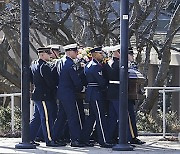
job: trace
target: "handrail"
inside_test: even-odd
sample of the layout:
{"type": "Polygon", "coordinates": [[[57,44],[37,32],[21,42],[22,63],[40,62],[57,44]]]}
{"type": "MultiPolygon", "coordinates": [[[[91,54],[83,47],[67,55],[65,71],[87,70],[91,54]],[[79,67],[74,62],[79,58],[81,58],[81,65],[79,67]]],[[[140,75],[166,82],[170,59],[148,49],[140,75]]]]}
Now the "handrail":
{"type": "Polygon", "coordinates": [[[144,87],[144,89],[163,89],[167,90],[172,89],[180,89],[180,87],[144,87]]]}
{"type": "Polygon", "coordinates": [[[11,95],[16,96],[20,96],[22,94],[20,93],[13,93],[9,94],[0,94],[0,97],[4,97],[13,96],[11,95]]]}
{"type": "Polygon", "coordinates": [[[163,138],[165,138],[166,130],[166,119],[165,115],[166,103],[165,96],[166,92],[180,92],[180,87],[144,87],[145,90],[146,88],[146,94],[147,96],[147,91],[151,89],[151,90],[154,89],[158,89],[159,91],[158,92],[163,94],[163,138]]]}
{"type": "MultiPolygon", "coordinates": [[[[165,121],[166,121],[165,114],[165,104],[166,106],[165,97],[165,93],[168,92],[180,92],[180,87],[144,87],[145,90],[146,88],[146,95],[148,90],[157,89],[160,91],[158,92],[163,94],[163,137],[165,138],[166,129],[165,126],[166,128],[165,124],[166,126],[165,121]]],[[[14,97],[17,96],[21,96],[21,93],[13,93],[11,94],[0,94],[0,97],[11,97],[11,129],[13,133],[14,131],[14,97]]],[[[32,113],[30,111],[31,115],[30,113],[30,117],[32,117],[32,113]]],[[[33,107],[31,110],[33,111],[33,107]]]]}
{"type": "MultiPolygon", "coordinates": [[[[15,124],[14,119],[14,97],[17,96],[21,96],[21,93],[13,93],[9,94],[0,94],[0,97],[11,97],[11,130],[13,134],[14,132],[14,128],[15,124]]],[[[30,104],[30,119],[32,119],[34,110],[33,102],[31,99],[30,104]]]]}
{"type": "Polygon", "coordinates": [[[0,94],[0,97],[11,97],[11,128],[13,134],[14,132],[14,124],[15,126],[14,119],[14,97],[17,96],[21,96],[21,93],[14,93],[10,94],[0,94]]]}

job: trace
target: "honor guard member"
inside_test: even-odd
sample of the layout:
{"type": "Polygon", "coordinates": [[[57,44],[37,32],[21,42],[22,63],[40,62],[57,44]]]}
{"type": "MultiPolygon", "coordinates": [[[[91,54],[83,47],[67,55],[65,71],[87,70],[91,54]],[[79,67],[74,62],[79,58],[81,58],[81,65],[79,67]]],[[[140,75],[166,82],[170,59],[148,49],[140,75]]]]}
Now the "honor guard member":
{"type": "MultiPolygon", "coordinates": [[[[132,144],[138,144],[140,145],[145,143],[145,142],[140,140],[140,139],[136,138],[138,137],[138,133],[136,123],[136,116],[134,108],[135,102],[135,100],[132,100],[128,99],[128,109],[129,119],[128,119],[129,121],[128,126],[129,124],[128,131],[128,141],[132,144]]],[[[138,75],[139,73],[142,77],[142,74],[138,71],[136,63],[134,61],[133,52],[133,48],[129,48],[128,55],[128,66],[129,78],[133,78],[132,77],[130,72],[134,70],[134,72],[138,72],[136,74],[138,75]]]]}
{"type": "MultiPolygon", "coordinates": [[[[62,47],[64,46],[54,44],[46,46],[51,48],[51,61],[50,63],[53,75],[52,74],[52,78],[56,83],[56,87],[58,87],[59,80],[59,76],[58,74],[57,67],[58,63],[61,63],[61,59],[60,59],[61,57],[59,56],[62,56],[65,52],[64,48],[62,47]]],[[[55,97],[54,103],[53,116],[54,122],[57,117],[57,110],[58,112],[57,103],[57,97],[55,97]]],[[[55,92],[57,95],[57,88],[55,92]]]]}
{"type": "Polygon", "coordinates": [[[33,61],[30,67],[31,71],[31,80],[34,85],[34,89],[32,95],[32,99],[34,102],[36,107],[37,107],[33,116],[34,116],[30,123],[30,134],[31,140],[34,140],[37,134],[38,129],[42,126],[43,135],[46,143],[46,146],[54,146],[52,147],[59,146],[59,145],[54,142],[52,136],[52,127],[53,123],[52,112],[53,114],[52,102],[54,101],[56,84],[52,78],[52,73],[50,65],[47,63],[50,59],[51,51],[50,53],[50,48],[42,47],[43,48],[38,48],[38,53],[39,59],[33,61]]]}
{"type": "Polygon", "coordinates": [[[65,53],[65,51],[63,47],[64,46],[54,44],[52,45],[50,45],[46,46],[51,48],[52,55],[51,53],[51,56],[52,61],[51,65],[53,72],[58,73],[59,71],[57,69],[60,62],[61,64],[61,59],[65,53]]]}
{"type": "MultiPolygon", "coordinates": [[[[51,61],[47,62],[50,64],[52,71],[52,80],[56,82],[56,85],[58,85],[58,81],[57,66],[56,68],[58,61],[59,63],[60,55],[61,54],[65,53],[64,52],[64,50],[62,46],[61,45],[51,44],[53,45],[49,45],[46,47],[51,49],[50,50],[52,54],[50,55],[51,61]]],[[[57,105],[56,98],[55,96],[53,103],[52,102],[53,112],[53,120],[54,122],[57,117],[57,109],[58,111],[57,105]]],[[[43,141],[43,136],[42,129],[40,128],[36,138],[36,141],[43,141]]],[[[56,94],[56,88],[54,93],[56,94]]]]}
{"type": "Polygon", "coordinates": [[[51,54],[52,52],[51,57],[51,63],[50,63],[53,74],[53,76],[52,76],[54,80],[55,80],[57,84],[56,84],[58,87],[59,80],[58,82],[59,78],[58,72],[57,68],[58,69],[57,65],[58,66],[60,62],[61,64],[61,56],[65,54],[65,50],[64,50],[63,46],[54,44],[52,45],[50,45],[46,46],[51,48],[51,54]]]}
{"type": "Polygon", "coordinates": [[[93,126],[96,121],[96,127],[98,139],[98,143],[99,143],[101,147],[107,148],[111,148],[113,146],[110,144],[108,144],[109,142],[107,123],[104,111],[104,100],[102,91],[106,89],[106,84],[105,80],[102,75],[102,66],[100,63],[103,59],[104,57],[103,52],[101,47],[97,47],[99,48],[94,48],[90,51],[92,55],[92,60],[85,66],[85,70],[84,70],[87,82],[88,83],[86,91],[86,100],[89,104],[89,115],[86,120],[82,132],[82,136],[81,138],[82,142],[89,146],[92,146],[90,145],[89,145],[90,135],[93,129],[93,126]]]}
{"type": "Polygon", "coordinates": [[[103,70],[103,73],[105,77],[108,81],[109,82],[107,92],[107,98],[109,101],[109,110],[108,121],[110,133],[110,139],[112,143],[117,143],[118,131],[117,127],[118,127],[117,123],[119,110],[119,83],[120,85],[119,76],[119,68],[120,50],[120,43],[119,45],[113,46],[112,45],[109,49],[108,48],[109,52],[112,52],[112,58],[108,61],[103,70]]]}
{"type": "MultiPolygon", "coordinates": [[[[61,45],[54,44],[46,46],[51,48],[52,55],[51,53],[51,66],[53,74],[53,78],[57,83],[57,88],[58,86],[59,80],[59,76],[58,72],[61,72],[57,69],[60,68],[57,66],[62,64],[62,62],[61,58],[64,56],[65,52],[64,47],[61,45]]],[[[53,117],[56,119],[57,117],[57,112],[60,106],[57,100],[57,96],[56,98],[56,105],[55,105],[53,117]]],[[[68,127],[67,124],[64,128],[65,133],[63,131],[63,137],[64,135],[64,134],[68,134],[67,137],[68,135],[68,139],[69,137],[68,131],[68,127]]],[[[59,139],[58,142],[60,144],[65,144],[63,145],[67,144],[62,140],[60,141],[59,139]]],[[[59,137],[56,136],[56,138],[58,138],[61,136],[61,134],[59,134],[59,137]]]]}
{"type": "Polygon", "coordinates": [[[67,118],[68,124],[71,142],[70,145],[73,147],[83,147],[84,145],[79,142],[80,133],[81,127],[81,121],[78,106],[76,100],[76,92],[79,92],[83,89],[82,84],[76,70],[77,70],[76,66],[73,60],[77,57],[78,52],[77,48],[77,44],[72,44],[64,46],[65,52],[66,55],[61,59],[63,61],[57,66],[59,73],[59,82],[57,92],[57,98],[59,99],[61,107],[59,109],[58,116],[55,122],[54,129],[54,136],[56,137],[60,132],[61,134],[67,118]]]}

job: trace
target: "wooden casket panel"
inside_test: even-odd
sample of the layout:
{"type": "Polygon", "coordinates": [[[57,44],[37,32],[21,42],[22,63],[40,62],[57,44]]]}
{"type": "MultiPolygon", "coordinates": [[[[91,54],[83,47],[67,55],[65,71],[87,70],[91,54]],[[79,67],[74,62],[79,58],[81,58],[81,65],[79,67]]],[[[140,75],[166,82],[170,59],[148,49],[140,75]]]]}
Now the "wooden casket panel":
{"type": "Polygon", "coordinates": [[[144,91],[144,85],[145,79],[141,78],[130,78],[128,81],[128,99],[133,100],[143,100],[145,98],[144,91]]]}

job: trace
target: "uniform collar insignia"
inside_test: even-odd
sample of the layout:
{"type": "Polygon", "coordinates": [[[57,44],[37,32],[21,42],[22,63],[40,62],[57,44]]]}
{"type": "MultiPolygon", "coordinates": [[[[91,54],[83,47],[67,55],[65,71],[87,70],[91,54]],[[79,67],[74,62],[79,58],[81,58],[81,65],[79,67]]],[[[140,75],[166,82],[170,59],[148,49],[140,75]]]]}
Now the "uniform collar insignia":
{"type": "Polygon", "coordinates": [[[101,71],[97,73],[100,74],[98,75],[102,76],[102,71],[101,71]]]}
{"type": "Polygon", "coordinates": [[[87,65],[88,68],[92,66],[97,65],[97,63],[95,63],[92,59],[87,65]]]}

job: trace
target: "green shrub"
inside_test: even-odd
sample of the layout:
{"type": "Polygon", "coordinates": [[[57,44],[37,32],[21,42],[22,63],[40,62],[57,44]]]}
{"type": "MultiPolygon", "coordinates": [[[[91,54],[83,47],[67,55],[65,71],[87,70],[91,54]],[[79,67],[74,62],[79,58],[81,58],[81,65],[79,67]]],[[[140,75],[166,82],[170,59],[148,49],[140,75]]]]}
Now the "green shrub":
{"type": "Polygon", "coordinates": [[[152,117],[151,115],[147,115],[146,113],[146,115],[143,113],[139,111],[137,113],[137,125],[138,131],[151,132],[155,133],[160,132],[162,132],[162,127],[160,127],[157,123],[152,117]]]}
{"type": "Polygon", "coordinates": [[[176,112],[169,111],[166,115],[166,120],[167,118],[166,123],[167,126],[166,127],[167,132],[172,132],[179,133],[180,131],[180,120],[178,120],[178,117],[176,112]]]}
{"type": "Polygon", "coordinates": [[[0,129],[1,131],[8,130],[11,128],[11,109],[9,107],[5,108],[4,107],[0,107],[0,127],[1,125],[0,129]]]}
{"type": "MultiPolygon", "coordinates": [[[[158,110],[156,117],[156,119],[153,119],[151,115],[147,114],[146,115],[143,113],[139,111],[137,113],[137,123],[138,131],[150,132],[155,133],[161,133],[163,128],[162,127],[162,122],[163,116],[162,111],[158,110]]],[[[172,112],[168,111],[170,112],[166,113],[166,132],[172,133],[176,133],[180,132],[180,121],[178,119],[177,113],[170,111],[172,112]]]]}
{"type": "MultiPolygon", "coordinates": [[[[8,107],[4,108],[6,107],[0,107],[0,135],[2,136],[6,136],[6,134],[12,134],[11,127],[11,109],[8,105],[8,107]]],[[[21,129],[21,111],[19,107],[14,107],[14,123],[15,121],[14,129],[14,133],[16,133],[20,131],[21,129]]]]}

